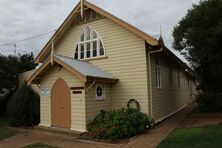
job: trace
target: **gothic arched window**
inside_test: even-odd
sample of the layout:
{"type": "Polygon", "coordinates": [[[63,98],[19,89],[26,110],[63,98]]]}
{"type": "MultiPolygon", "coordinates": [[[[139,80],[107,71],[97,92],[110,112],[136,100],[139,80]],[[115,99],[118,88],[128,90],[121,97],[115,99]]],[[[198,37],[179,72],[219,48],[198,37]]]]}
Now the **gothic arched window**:
{"type": "Polygon", "coordinates": [[[94,29],[88,26],[87,26],[82,33],[81,32],[80,38],[75,51],[75,59],[80,59],[80,60],[84,59],[88,59],[101,57],[105,56],[105,52],[103,44],[99,35],[94,29]]]}

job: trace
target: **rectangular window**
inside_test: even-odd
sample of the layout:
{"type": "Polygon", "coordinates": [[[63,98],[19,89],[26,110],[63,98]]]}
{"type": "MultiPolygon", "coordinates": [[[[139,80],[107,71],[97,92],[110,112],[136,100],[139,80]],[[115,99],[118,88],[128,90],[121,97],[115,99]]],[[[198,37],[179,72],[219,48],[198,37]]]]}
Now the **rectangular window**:
{"type": "Polygon", "coordinates": [[[177,73],[178,77],[177,75],[178,84],[178,88],[180,88],[180,73],[179,69],[177,73]]]}
{"type": "Polygon", "coordinates": [[[184,88],[186,88],[186,84],[187,86],[186,81],[186,75],[185,72],[183,76],[184,78],[184,88]]]}
{"type": "Polygon", "coordinates": [[[173,86],[173,71],[171,67],[169,69],[169,88],[172,88],[173,86]]]}
{"type": "Polygon", "coordinates": [[[156,78],[156,86],[157,88],[161,88],[161,72],[160,65],[159,56],[157,55],[155,56],[155,60],[156,64],[155,62],[156,66],[155,68],[156,78]]]}
{"type": "Polygon", "coordinates": [[[161,88],[161,74],[160,67],[158,66],[156,66],[156,86],[157,88],[161,88]]]}

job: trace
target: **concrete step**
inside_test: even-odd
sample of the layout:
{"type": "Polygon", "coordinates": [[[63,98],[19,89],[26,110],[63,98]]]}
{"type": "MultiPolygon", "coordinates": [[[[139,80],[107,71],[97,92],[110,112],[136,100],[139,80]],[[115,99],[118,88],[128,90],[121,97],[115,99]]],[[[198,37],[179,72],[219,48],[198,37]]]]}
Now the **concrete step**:
{"type": "Polygon", "coordinates": [[[81,132],[71,131],[73,130],[63,128],[55,127],[47,127],[41,126],[37,126],[33,129],[35,130],[42,131],[42,132],[46,132],[50,133],[63,135],[70,136],[74,138],[74,137],[77,138],[82,134],[81,132]]]}

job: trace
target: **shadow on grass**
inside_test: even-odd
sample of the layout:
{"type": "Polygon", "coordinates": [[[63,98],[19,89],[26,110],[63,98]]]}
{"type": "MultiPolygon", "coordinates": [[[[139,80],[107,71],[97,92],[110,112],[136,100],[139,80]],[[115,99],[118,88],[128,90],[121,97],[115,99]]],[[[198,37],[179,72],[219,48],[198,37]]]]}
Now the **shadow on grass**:
{"type": "Polygon", "coordinates": [[[163,140],[157,147],[158,148],[193,148],[221,148],[222,144],[222,125],[221,123],[219,124],[209,125],[200,127],[188,128],[184,128],[176,129],[168,135],[168,137],[163,140]]]}
{"type": "Polygon", "coordinates": [[[0,140],[1,140],[14,136],[16,133],[16,131],[12,129],[8,128],[8,122],[7,118],[1,117],[0,118],[0,140]]]}
{"type": "Polygon", "coordinates": [[[24,147],[22,148],[60,148],[58,147],[49,145],[38,143],[34,144],[28,145],[24,147]]]}

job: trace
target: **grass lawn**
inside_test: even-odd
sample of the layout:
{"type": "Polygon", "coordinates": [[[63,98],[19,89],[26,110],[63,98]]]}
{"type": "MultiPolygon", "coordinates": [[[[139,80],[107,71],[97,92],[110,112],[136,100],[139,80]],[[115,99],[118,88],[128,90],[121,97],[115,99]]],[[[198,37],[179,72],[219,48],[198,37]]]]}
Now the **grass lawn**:
{"type": "Polygon", "coordinates": [[[221,148],[222,146],[222,124],[215,124],[213,125],[209,125],[201,127],[185,128],[178,129],[174,130],[171,134],[169,134],[167,138],[162,141],[157,147],[158,148],[221,148]]]}
{"type": "Polygon", "coordinates": [[[34,144],[33,144],[23,147],[24,148],[60,148],[58,147],[52,146],[44,144],[38,143],[34,144]]]}
{"type": "Polygon", "coordinates": [[[0,118],[0,140],[2,140],[10,137],[15,135],[16,133],[16,131],[11,129],[7,127],[8,125],[8,123],[6,119],[4,118],[0,118]]]}

